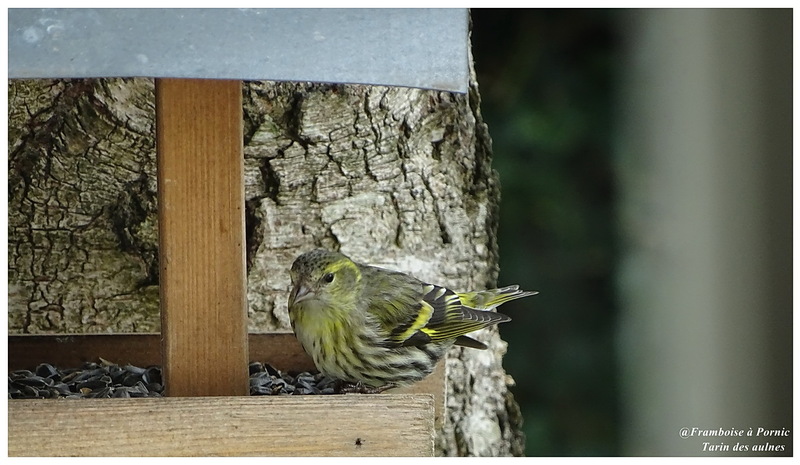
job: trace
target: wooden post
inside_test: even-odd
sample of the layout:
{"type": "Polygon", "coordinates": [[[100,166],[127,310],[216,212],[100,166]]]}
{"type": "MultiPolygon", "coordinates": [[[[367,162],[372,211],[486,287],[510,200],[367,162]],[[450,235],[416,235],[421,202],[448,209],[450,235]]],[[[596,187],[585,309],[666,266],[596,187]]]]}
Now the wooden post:
{"type": "Polygon", "coordinates": [[[185,79],[156,79],[156,109],[158,168],[158,199],[162,349],[166,392],[170,396],[248,395],[246,285],[244,243],[244,213],[242,109],[241,81],[185,79]]]}

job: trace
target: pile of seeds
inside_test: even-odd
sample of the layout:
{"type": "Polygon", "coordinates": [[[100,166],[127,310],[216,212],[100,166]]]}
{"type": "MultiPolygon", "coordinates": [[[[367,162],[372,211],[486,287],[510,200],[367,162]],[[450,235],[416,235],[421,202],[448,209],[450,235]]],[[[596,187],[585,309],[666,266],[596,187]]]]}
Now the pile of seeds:
{"type": "MultiPolygon", "coordinates": [[[[142,368],[131,365],[121,366],[101,359],[101,363],[87,363],[81,368],[59,369],[48,363],[39,364],[34,371],[26,370],[18,370],[10,373],[8,379],[9,399],[62,398],[112,398],[161,397],[164,391],[161,369],[158,365],[142,368]]],[[[254,362],[249,365],[251,395],[330,394],[334,393],[335,385],[334,381],[321,375],[304,372],[294,376],[280,371],[267,364],[254,362]]]]}
{"type": "Polygon", "coordinates": [[[336,381],[319,373],[302,372],[294,376],[282,372],[269,365],[258,362],[252,362],[249,366],[250,380],[250,395],[270,395],[293,394],[299,395],[314,394],[334,394],[336,387],[336,381]]]}

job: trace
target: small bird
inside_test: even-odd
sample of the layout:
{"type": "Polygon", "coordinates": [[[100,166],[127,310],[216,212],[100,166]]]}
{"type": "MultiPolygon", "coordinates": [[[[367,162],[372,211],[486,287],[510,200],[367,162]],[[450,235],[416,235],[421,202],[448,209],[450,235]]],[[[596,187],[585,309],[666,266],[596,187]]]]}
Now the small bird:
{"type": "Polygon", "coordinates": [[[317,249],[300,255],[294,262],[290,272],[293,286],[288,299],[289,316],[294,333],[321,373],[341,382],[340,392],[378,393],[394,387],[411,384],[424,378],[432,372],[436,364],[451,346],[455,345],[486,350],[486,345],[465,335],[470,332],[511,319],[507,316],[491,310],[508,301],[534,295],[536,291],[521,291],[517,285],[490,290],[458,293],[443,287],[426,283],[404,273],[357,263],[339,252],[317,249]]]}

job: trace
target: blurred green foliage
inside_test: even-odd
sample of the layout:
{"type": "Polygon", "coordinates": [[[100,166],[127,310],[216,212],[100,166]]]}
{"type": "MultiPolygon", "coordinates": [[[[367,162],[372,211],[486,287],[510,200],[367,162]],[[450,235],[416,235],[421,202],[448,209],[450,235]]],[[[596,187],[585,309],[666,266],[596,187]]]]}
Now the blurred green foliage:
{"type": "Polygon", "coordinates": [[[614,341],[616,314],[614,275],[616,245],[614,211],[614,180],[612,166],[613,105],[619,56],[617,10],[500,10],[472,9],[472,42],[484,117],[493,140],[494,165],[500,174],[502,194],[499,236],[500,256],[500,285],[518,283],[525,289],[540,290],[539,296],[506,304],[504,309],[514,320],[500,329],[509,346],[504,366],[518,384],[512,389],[523,410],[528,455],[545,456],[619,455],[618,385],[614,341]]]}

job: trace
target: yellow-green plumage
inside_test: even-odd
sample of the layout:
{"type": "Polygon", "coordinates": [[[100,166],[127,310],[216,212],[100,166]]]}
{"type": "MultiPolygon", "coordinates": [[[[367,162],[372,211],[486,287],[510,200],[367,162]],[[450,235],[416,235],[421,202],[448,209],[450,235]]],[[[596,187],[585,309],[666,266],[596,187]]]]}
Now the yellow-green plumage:
{"type": "Polygon", "coordinates": [[[289,316],[296,336],[319,370],[326,375],[349,383],[359,383],[376,388],[411,384],[430,374],[436,363],[453,344],[485,350],[485,345],[465,335],[470,332],[498,323],[509,321],[509,317],[492,311],[502,303],[537,293],[522,291],[516,286],[476,292],[456,293],[440,286],[425,283],[403,273],[356,263],[341,253],[318,249],[299,256],[292,265],[291,272],[293,287],[289,297],[289,316]]]}

